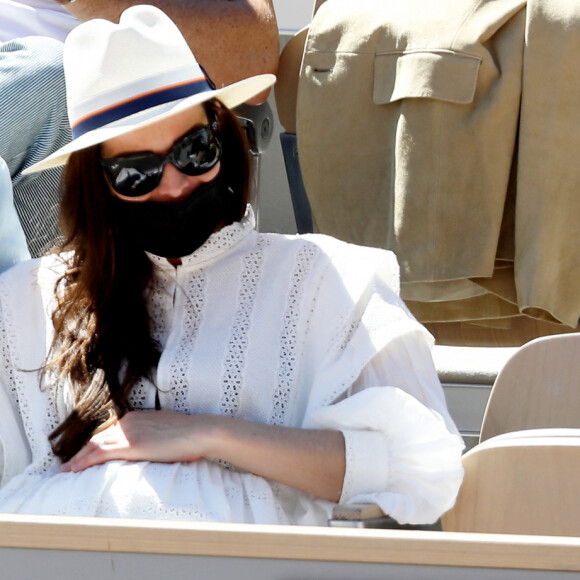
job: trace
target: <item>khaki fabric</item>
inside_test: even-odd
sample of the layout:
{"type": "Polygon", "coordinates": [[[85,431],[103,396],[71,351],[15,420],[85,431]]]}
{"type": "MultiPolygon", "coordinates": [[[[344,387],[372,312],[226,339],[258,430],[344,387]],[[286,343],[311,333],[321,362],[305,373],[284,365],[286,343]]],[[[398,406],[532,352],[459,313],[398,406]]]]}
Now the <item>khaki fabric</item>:
{"type": "Polygon", "coordinates": [[[580,311],[580,68],[578,60],[580,53],[580,2],[576,0],[528,0],[526,34],[523,70],[523,84],[519,140],[515,240],[515,281],[518,293],[518,302],[523,313],[548,320],[552,317],[571,326],[576,326],[580,311]]]}
{"type": "Polygon", "coordinates": [[[580,313],[579,254],[573,247],[578,229],[578,163],[567,164],[578,149],[580,105],[568,83],[572,76],[575,88],[580,86],[580,68],[574,64],[580,42],[580,8],[571,0],[364,0],[354,3],[343,0],[327,0],[317,8],[307,34],[296,96],[296,129],[303,176],[318,230],[356,243],[393,249],[401,262],[402,295],[420,321],[498,321],[522,314],[575,327],[580,313]],[[565,201],[556,211],[553,206],[559,200],[565,201]]]}
{"type": "Polygon", "coordinates": [[[578,327],[574,329],[561,324],[551,323],[524,315],[471,322],[466,321],[425,323],[425,327],[435,336],[439,345],[490,347],[519,347],[533,339],[543,336],[575,332],[580,331],[578,327]]]}
{"type": "Polygon", "coordinates": [[[280,56],[276,82],[274,89],[277,113],[280,123],[286,132],[296,134],[296,107],[298,88],[298,81],[302,59],[308,28],[304,28],[291,37],[285,46],[280,56]]]}
{"type": "Polygon", "coordinates": [[[318,10],[310,26],[303,59],[297,104],[297,134],[303,177],[319,230],[357,242],[394,249],[401,263],[403,282],[452,280],[492,274],[516,136],[519,101],[525,16],[523,0],[495,2],[444,0],[369,0],[355,3],[338,0],[327,0],[318,10]],[[495,10],[477,9],[481,6],[502,6],[501,18],[495,10]],[[482,136],[475,143],[472,136],[476,132],[482,136]],[[469,221],[450,219],[453,215],[469,221]]]}

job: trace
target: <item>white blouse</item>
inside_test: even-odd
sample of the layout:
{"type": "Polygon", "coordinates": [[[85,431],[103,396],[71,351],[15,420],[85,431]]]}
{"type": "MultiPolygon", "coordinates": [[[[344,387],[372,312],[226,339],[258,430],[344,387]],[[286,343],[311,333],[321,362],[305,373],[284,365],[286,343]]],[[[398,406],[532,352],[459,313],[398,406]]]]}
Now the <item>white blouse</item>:
{"type": "MultiPolygon", "coordinates": [[[[155,270],[147,295],[153,335],[163,349],[153,384],[144,378],[133,391],[131,401],[135,409],[153,409],[157,387],[162,407],[192,414],[220,414],[268,424],[341,430],[346,443],[346,469],[341,502],[374,501],[401,523],[431,523],[452,506],[463,477],[461,458],[463,443],[449,415],[430,354],[433,339],[412,316],[398,297],[398,266],[391,252],[354,246],[323,235],[293,236],[256,233],[251,209],[242,222],[224,228],[175,268],[164,259],[150,255],[155,270]]],[[[325,525],[334,504],[212,459],[170,464],[114,460],[78,473],[61,473],[59,460],[52,454],[47,436],[71,411],[70,388],[39,372],[53,336],[49,315],[54,305],[53,290],[65,257],[48,257],[19,264],[0,276],[0,511],[14,513],[179,519],[205,521],[325,525]]]]}

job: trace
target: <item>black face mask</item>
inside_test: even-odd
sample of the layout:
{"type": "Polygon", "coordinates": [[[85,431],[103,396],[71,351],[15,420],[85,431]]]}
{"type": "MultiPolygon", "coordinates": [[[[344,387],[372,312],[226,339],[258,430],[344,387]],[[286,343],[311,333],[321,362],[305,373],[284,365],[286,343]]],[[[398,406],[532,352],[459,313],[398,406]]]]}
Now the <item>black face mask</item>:
{"type": "Polygon", "coordinates": [[[156,255],[168,258],[179,258],[190,254],[202,245],[224,220],[228,221],[237,198],[222,178],[220,173],[214,180],[200,186],[185,199],[178,202],[129,202],[113,196],[113,206],[120,234],[127,243],[156,255]]]}

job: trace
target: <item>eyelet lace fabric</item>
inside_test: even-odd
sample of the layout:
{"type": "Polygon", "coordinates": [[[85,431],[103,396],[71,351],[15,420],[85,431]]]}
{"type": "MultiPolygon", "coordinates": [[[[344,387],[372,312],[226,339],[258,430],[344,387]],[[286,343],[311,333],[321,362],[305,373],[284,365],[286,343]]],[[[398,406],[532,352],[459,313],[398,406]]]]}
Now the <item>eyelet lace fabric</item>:
{"type": "Polygon", "coordinates": [[[300,313],[303,304],[304,288],[312,262],[316,253],[313,246],[305,245],[297,254],[295,267],[292,272],[290,289],[284,314],[284,322],[281,334],[278,376],[277,386],[274,392],[273,405],[270,422],[272,424],[285,424],[285,417],[292,392],[292,387],[296,382],[298,350],[301,346],[301,342],[298,338],[300,313]]]}
{"type": "Polygon", "coordinates": [[[232,327],[227,343],[228,347],[224,363],[224,371],[222,380],[223,390],[220,405],[220,413],[229,416],[236,416],[240,405],[240,398],[244,380],[244,373],[247,363],[247,350],[249,346],[249,330],[254,308],[260,275],[264,259],[265,242],[260,240],[257,245],[256,250],[251,252],[243,261],[242,271],[240,277],[240,290],[239,303],[234,318],[232,327]]]}
{"type": "MultiPolygon", "coordinates": [[[[388,390],[394,384],[445,417],[450,442],[456,437],[432,363],[413,360],[415,351],[423,359],[423,346],[431,339],[402,307],[396,292],[396,264],[390,253],[351,246],[324,236],[290,236],[256,233],[251,210],[243,221],[221,229],[176,268],[163,259],[150,255],[155,270],[146,293],[152,335],[163,349],[153,380],[142,379],[130,395],[134,409],[153,409],[157,393],[162,408],[190,414],[213,414],[290,427],[342,429],[323,418],[325,408],[352,406],[352,415],[341,410],[346,432],[373,430],[373,438],[345,435],[347,466],[344,499],[364,490],[393,498],[408,507],[413,501],[389,490],[388,473],[403,473],[391,466],[392,456],[403,462],[405,445],[388,429],[393,412],[413,424],[402,398],[394,398],[398,408],[372,408],[357,406],[358,391],[379,386],[388,390]],[[379,458],[367,444],[374,440],[379,458]],[[388,437],[389,446],[378,443],[388,437]]],[[[59,264],[54,257],[19,265],[0,277],[0,456],[3,479],[0,491],[0,512],[122,517],[136,517],[214,521],[325,525],[333,504],[213,459],[173,464],[113,461],[76,473],[62,473],[48,443],[48,436],[69,410],[66,384],[56,385],[48,374],[40,386],[38,373],[23,370],[41,368],[51,336],[50,312],[54,281],[58,278],[59,264]],[[30,305],[26,313],[18,304],[30,305]]],[[[425,419],[421,437],[428,438],[431,426],[425,419]]],[[[442,466],[443,479],[453,471],[442,466]]]]}
{"type": "MultiPolygon", "coordinates": [[[[58,424],[57,410],[55,398],[56,388],[52,393],[40,392],[36,393],[37,397],[42,399],[46,409],[45,413],[37,419],[34,412],[34,406],[29,399],[27,391],[29,387],[26,377],[20,370],[27,367],[19,355],[15,336],[13,330],[16,324],[13,311],[2,307],[0,300],[0,319],[5,321],[6,325],[0,325],[0,346],[2,354],[2,367],[7,370],[9,388],[8,393],[12,403],[18,408],[19,416],[26,434],[32,455],[37,460],[32,462],[30,469],[42,475],[54,468],[54,458],[51,453],[50,446],[47,438],[43,436],[38,436],[37,420],[40,420],[41,429],[43,433],[51,433],[58,424]]],[[[3,452],[5,464],[9,463],[12,450],[8,447],[3,452]]],[[[39,368],[32,368],[27,371],[29,375],[39,376],[39,368]]],[[[21,458],[15,458],[17,463],[21,458]]]]}

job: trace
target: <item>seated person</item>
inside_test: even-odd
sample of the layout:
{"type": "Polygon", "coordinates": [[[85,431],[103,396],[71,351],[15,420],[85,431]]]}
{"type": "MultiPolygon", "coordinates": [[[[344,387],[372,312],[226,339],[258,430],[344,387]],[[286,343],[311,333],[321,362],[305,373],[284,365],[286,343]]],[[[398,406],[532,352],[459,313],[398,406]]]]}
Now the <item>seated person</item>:
{"type": "Polygon", "coordinates": [[[101,0],[97,2],[88,0],[0,0],[0,42],[31,36],[49,37],[63,41],[68,33],[81,21],[97,18],[103,18],[116,22],[123,11],[133,5],[144,3],[156,6],[168,14],[179,26],[182,33],[216,84],[222,86],[253,75],[269,72],[276,73],[279,50],[278,30],[272,0],[150,0],[146,2],[135,0],[101,0]]]}
{"type": "Polygon", "coordinates": [[[246,139],[232,108],[271,87],[274,75],[259,75],[216,89],[171,20],[155,7],[137,6],[124,11],[119,24],[97,19],[80,25],[66,38],[64,63],[73,141],[27,171],[38,171],[66,163],[60,219],[65,240],[56,253],[18,264],[0,276],[0,334],[4,341],[0,375],[0,512],[150,518],[229,522],[325,525],[335,502],[372,501],[401,523],[431,523],[453,505],[463,476],[461,457],[463,443],[449,414],[430,354],[431,337],[398,299],[398,268],[392,252],[350,245],[324,235],[292,236],[256,232],[248,194],[251,175],[246,139]]]}
{"type": "MultiPolygon", "coordinates": [[[[0,0],[0,84],[2,91],[0,114],[2,125],[0,132],[0,155],[7,162],[13,181],[15,204],[33,256],[40,256],[58,240],[60,234],[57,223],[59,196],[60,168],[30,176],[22,175],[25,169],[64,145],[71,138],[67,118],[62,67],[62,45],[54,39],[62,40],[80,21],[97,17],[116,21],[124,8],[141,2],[134,0],[109,0],[68,2],[57,0],[0,0]]],[[[202,56],[205,67],[214,82],[220,86],[257,74],[276,72],[279,48],[278,32],[271,0],[194,0],[186,2],[175,0],[156,0],[148,2],[165,10],[178,24],[193,50],[202,56]]],[[[267,95],[267,91],[250,99],[253,104],[263,101],[267,95]]]]}
{"type": "MultiPolygon", "coordinates": [[[[158,0],[143,2],[135,0],[102,0],[98,2],[79,0],[64,4],[65,8],[80,20],[103,18],[117,22],[122,12],[130,6],[141,3],[153,5],[163,10],[179,27],[184,37],[209,76],[219,88],[245,78],[259,74],[277,72],[279,49],[278,31],[272,0],[158,0]]],[[[255,103],[264,99],[268,90],[249,99],[255,103]]]]}
{"type": "MultiPolygon", "coordinates": [[[[17,39],[0,44],[0,84],[1,88],[0,115],[2,122],[0,130],[0,155],[6,162],[12,180],[15,206],[26,236],[30,253],[34,256],[39,256],[59,238],[58,220],[60,167],[28,177],[23,174],[26,169],[69,142],[71,138],[66,108],[64,75],[62,68],[62,43],[52,38],[36,36],[23,39],[17,39]]],[[[0,250],[0,259],[5,251],[3,246],[0,250]]]]}

